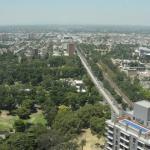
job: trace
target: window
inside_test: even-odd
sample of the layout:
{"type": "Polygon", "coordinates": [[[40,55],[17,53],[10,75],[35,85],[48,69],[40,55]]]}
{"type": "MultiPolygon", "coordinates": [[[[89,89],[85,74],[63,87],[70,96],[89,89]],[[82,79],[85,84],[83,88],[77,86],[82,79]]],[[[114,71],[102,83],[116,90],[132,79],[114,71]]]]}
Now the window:
{"type": "Polygon", "coordinates": [[[133,139],[133,143],[136,143],[136,139],[134,137],[133,139]]]}
{"type": "Polygon", "coordinates": [[[112,148],[112,145],[109,144],[109,147],[112,148]]]}
{"type": "Polygon", "coordinates": [[[144,144],[140,142],[138,142],[138,146],[143,147],[144,147],[144,144]]]}
{"type": "Polygon", "coordinates": [[[145,145],[146,150],[150,150],[150,145],[145,145]]]}
{"type": "Polygon", "coordinates": [[[124,142],[121,138],[120,141],[121,143],[125,143],[124,142]]]}
{"type": "Polygon", "coordinates": [[[124,134],[123,133],[119,134],[123,137],[124,137],[124,134]]]}
{"type": "Polygon", "coordinates": [[[126,139],[129,140],[130,139],[129,136],[126,136],[126,139]]]}
{"type": "Polygon", "coordinates": [[[128,147],[128,142],[125,141],[125,145],[127,145],[128,147]]]}

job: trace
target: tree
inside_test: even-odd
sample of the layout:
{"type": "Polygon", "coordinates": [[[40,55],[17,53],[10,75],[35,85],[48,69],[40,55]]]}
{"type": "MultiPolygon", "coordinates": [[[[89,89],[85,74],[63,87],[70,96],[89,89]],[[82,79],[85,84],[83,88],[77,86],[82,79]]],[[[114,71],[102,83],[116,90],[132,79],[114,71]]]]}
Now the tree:
{"type": "Polygon", "coordinates": [[[45,110],[44,111],[45,116],[48,124],[50,127],[52,125],[55,118],[57,114],[58,110],[58,108],[54,106],[55,107],[49,107],[45,110]]]}
{"type": "Polygon", "coordinates": [[[98,135],[103,135],[105,132],[105,119],[104,118],[92,117],[90,121],[90,126],[92,131],[95,133],[100,134],[98,135]]]}
{"type": "Polygon", "coordinates": [[[95,116],[96,117],[102,118],[105,114],[105,107],[107,107],[99,104],[96,104],[94,105],[88,104],[78,110],[77,113],[78,116],[82,122],[81,121],[82,128],[89,128],[90,126],[90,119],[95,116]]]}
{"type": "Polygon", "coordinates": [[[25,107],[20,107],[22,108],[18,108],[17,112],[18,116],[22,119],[28,119],[30,114],[30,110],[25,107]]]}
{"type": "Polygon", "coordinates": [[[19,119],[20,120],[16,120],[14,123],[14,127],[17,133],[18,132],[24,132],[26,127],[25,128],[25,124],[23,120],[19,119]]]}
{"type": "Polygon", "coordinates": [[[35,104],[34,100],[27,99],[23,101],[22,106],[23,107],[31,111],[30,112],[30,113],[35,112],[34,104],[35,104]]]}
{"type": "Polygon", "coordinates": [[[11,135],[4,143],[6,146],[7,144],[6,149],[7,150],[34,150],[36,145],[34,137],[30,134],[26,133],[18,132],[16,133],[11,135]]]}
{"type": "Polygon", "coordinates": [[[66,98],[68,102],[72,109],[73,110],[77,110],[79,107],[78,94],[73,92],[69,92],[66,94],[66,98]]]}
{"type": "Polygon", "coordinates": [[[79,133],[81,129],[80,122],[81,122],[77,115],[76,114],[76,113],[69,111],[65,112],[61,112],[56,115],[54,122],[52,126],[52,130],[53,129],[57,130],[64,134],[75,134],[79,133]]]}
{"type": "Polygon", "coordinates": [[[49,130],[48,132],[41,135],[37,138],[37,141],[38,145],[37,150],[61,150],[59,149],[64,150],[76,150],[77,148],[77,144],[73,142],[69,142],[68,140],[70,139],[65,137],[67,136],[62,136],[64,135],[59,132],[55,130],[49,130]]]}
{"type": "Polygon", "coordinates": [[[15,109],[16,105],[15,99],[12,98],[14,97],[4,95],[3,99],[1,99],[0,106],[1,109],[5,109],[9,111],[13,111],[11,110],[15,109]]]}
{"type": "Polygon", "coordinates": [[[86,144],[86,139],[82,139],[80,144],[82,149],[83,150],[83,148],[86,144]]]}

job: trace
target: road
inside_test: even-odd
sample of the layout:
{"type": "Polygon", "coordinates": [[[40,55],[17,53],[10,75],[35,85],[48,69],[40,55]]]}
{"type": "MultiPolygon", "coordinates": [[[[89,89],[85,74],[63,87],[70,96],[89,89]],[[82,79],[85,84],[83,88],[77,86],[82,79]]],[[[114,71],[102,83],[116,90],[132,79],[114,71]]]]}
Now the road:
{"type": "Polygon", "coordinates": [[[115,114],[118,115],[120,114],[120,110],[117,104],[114,99],[106,89],[104,89],[102,82],[97,79],[93,73],[89,65],[88,64],[88,63],[85,58],[77,48],[76,50],[78,55],[81,60],[81,61],[87,72],[91,78],[91,79],[96,87],[99,93],[103,96],[107,103],[108,103],[115,114]]]}

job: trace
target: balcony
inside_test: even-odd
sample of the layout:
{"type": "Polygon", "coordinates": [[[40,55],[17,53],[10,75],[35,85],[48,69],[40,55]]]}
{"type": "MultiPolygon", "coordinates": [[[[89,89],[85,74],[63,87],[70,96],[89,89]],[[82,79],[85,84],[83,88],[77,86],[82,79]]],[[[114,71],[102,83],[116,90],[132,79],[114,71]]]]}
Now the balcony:
{"type": "Polygon", "coordinates": [[[113,143],[109,141],[107,141],[107,144],[111,145],[112,147],[113,145],[113,143]]]}
{"type": "Polygon", "coordinates": [[[108,150],[112,150],[114,149],[108,146],[105,148],[108,150]]]}
{"type": "Polygon", "coordinates": [[[113,134],[114,132],[109,129],[108,128],[108,133],[109,133],[113,134]]]}
{"type": "Polygon", "coordinates": [[[113,140],[113,137],[109,135],[108,134],[107,138],[113,140]]]}
{"type": "Polygon", "coordinates": [[[120,145],[128,149],[129,149],[129,145],[125,145],[124,143],[120,143],[120,145]]]}
{"type": "Polygon", "coordinates": [[[144,146],[143,148],[139,146],[137,146],[137,150],[144,150],[144,146]]]}
{"type": "Polygon", "coordinates": [[[124,140],[125,142],[129,142],[129,140],[121,136],[120,135],[120,139],[124,140]]]}

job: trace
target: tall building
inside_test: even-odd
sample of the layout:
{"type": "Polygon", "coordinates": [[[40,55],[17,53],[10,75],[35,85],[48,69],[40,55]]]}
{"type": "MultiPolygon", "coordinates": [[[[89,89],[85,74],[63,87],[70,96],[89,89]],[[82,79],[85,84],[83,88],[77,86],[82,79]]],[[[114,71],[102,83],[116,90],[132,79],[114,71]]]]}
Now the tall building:
{"type": "Polygon", "coordinates": [[[119,117],[116,117],[112,116],[111,120],[107,120],[106,123],[107,124],[106,128],[107,132],[106,135],[107,139],[105,149],[108,150],[150,150],[150,102],[146,101],[135,102],[133,111],[129,112],[127,112],[123,115],[119,117]]]}
{"type": "Polygon", "coordinates": [[[75,53],[75,44],[73,43],[69,43],[68,46],[68,50],[69,56],[73,56],[75,53]]]}
{"type": "Polygon", "coordinates": [[[3,33],[1,34],[0,35],[0,41],[6,42],[4,41],[9,41],[9,34],[3,33]]]}

